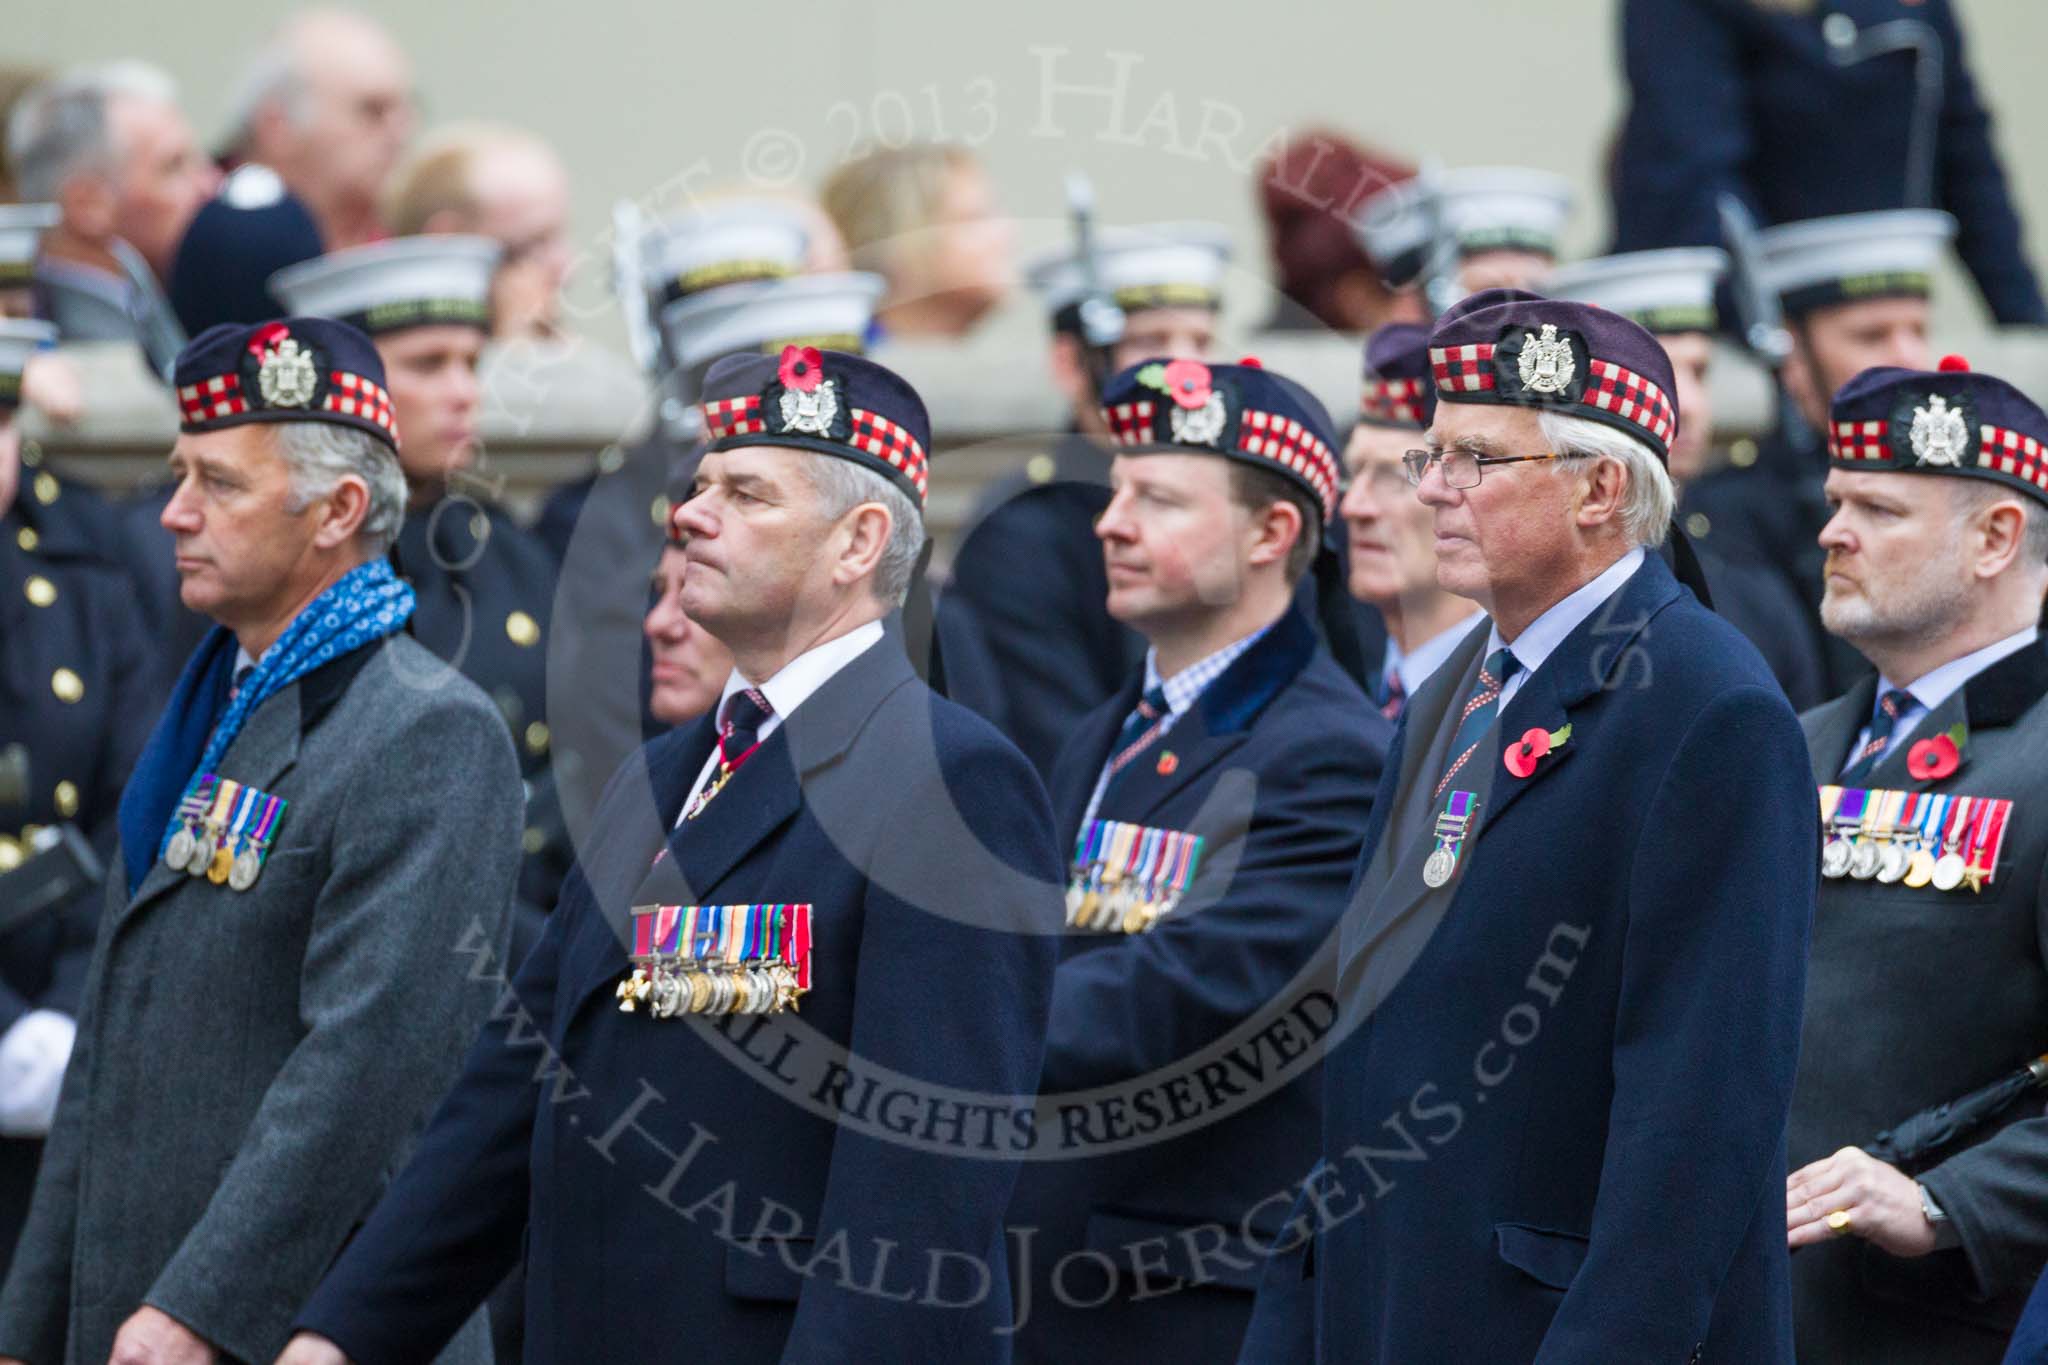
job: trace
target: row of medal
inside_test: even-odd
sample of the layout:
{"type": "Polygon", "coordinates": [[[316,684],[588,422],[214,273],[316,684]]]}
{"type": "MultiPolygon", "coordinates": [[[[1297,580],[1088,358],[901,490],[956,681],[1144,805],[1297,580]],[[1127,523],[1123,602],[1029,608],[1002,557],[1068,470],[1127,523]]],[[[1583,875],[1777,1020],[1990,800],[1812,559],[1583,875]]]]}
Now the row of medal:
{"type": "Polygon", "coordinates": [[[180,802],[174,818],[176,825],[162,856],[167,866],[239,891],[248,891],[258,879],[288,802],[284,799],[214,774],[203,774],[180,802]]]}
{"type": "Polygon", "coordinates": [[[1145,932],[1175,909],[1196,875],[1203,844],[1202,836],[1105,819],[1090,820],[1077,841],[1074,867],[1066,895],[1067,927],[1127,934],[1145,932]]]}
{"type": "Polygon", "coordinates": [[[2012,800],[1947,794],[1822,786],[1819,791],[1823,837],[1821,875],[1952,891],[1966,886],[1975,893],[1992,880],[2009,823],[2012,800]]]}
{"type": "Polygon", "coordinates": [[[633,906],[633,971],[616,989],[620,1011],[632,1013],[644,1002],[653,1016],[664,1019],[679,1014],[772,1014],[791,1009],[811,985],[812,907],[808,903],[704,906],[633,906]]]}

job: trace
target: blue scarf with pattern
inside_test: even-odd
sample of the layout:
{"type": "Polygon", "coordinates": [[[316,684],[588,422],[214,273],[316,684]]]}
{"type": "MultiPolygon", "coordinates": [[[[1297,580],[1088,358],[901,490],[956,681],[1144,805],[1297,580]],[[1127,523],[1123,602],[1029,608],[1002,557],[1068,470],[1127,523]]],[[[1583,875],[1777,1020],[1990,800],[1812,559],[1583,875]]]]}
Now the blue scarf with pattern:
{"type": "Polygon", "coordinates": [[[149,738],[120,802],[118,818],[129,897],[133,896],[172,835],[176,805],[202,775],[214,771],[247,720],[264,701],[324,665],[401,629],[415,610],[415,592],[395,575],[388,561],[380,556],[355,567],[308,604],[257,662],[239,690],[229,695],[237,649],[236,636],[222,625],[213,627],[187,662],[166,709],[149,738]]]}

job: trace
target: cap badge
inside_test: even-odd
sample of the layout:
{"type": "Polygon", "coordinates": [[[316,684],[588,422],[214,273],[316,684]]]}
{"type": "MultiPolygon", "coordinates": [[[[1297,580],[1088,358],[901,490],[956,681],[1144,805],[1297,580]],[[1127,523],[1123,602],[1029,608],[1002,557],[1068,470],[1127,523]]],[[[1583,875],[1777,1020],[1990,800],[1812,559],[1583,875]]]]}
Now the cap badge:
{"type": "Polygon", "coordinates": [[[835,382],[824,378],[821,351],[817,348],[791,345],[784,348],[778,367],[778,376],[782,385],[779,406],[784,430],[831,438],[839,407],[835,382]]]}
{"type": "Polygon", "coordinates": [[[275,337],[258,337],[258,345],[262,346],[258,377],[260,393],[266,405],[275,408],[299,408],[311,405],[317,386],[317,374],[312,353],[281,330],[275,337]]]}
{"type": "Polygon", "coordinates": [[[1540,337],[1533,333],[1525,333],[1519,356],[1519,376],[1524,388],[1540,393],[1551,394],[1562,392],[1570,382],[1576,369],[1569,343],[1558,337],[1555,324],[1542,324],[1540,337]]]}
{"type": "Polygon", "coordinates": [[[1198,361],[1179,359],[1161,364],[1146,365],[1136,376],[1139,383],[1169,395],[1174,405],[1169,409],[1171,438],[1175,443],[1213,447],[1220,444],[1228,423],[1227,407],[1223,396],[1214,389],[1211,371],[1198,361]]]}
{"type": "Polygon", "coordinates": [[[1952,467],[1961,465],[1968,451],[1969,431],[1963,412],[1958,408],[1952,408],[1941,395],[1930,395],[1926,405],[1914,409],[1909,435],[1910,447],[1920,464],[1952,467]]]}

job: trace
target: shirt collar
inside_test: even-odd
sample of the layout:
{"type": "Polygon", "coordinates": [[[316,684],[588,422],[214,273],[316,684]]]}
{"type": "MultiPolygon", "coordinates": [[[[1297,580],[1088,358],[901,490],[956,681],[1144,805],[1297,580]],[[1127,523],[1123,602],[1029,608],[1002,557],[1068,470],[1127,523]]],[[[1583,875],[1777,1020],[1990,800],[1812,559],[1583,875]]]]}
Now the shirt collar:
{"type": "Polygon", "coordinates": [[[1170,677],[1162,679],[1159,674],[1156,649],[1148,648],[1146,656],[1144,691],[1149,692],[1156,687],[1164,690],[1171,714],[1177,718],[1191,708],[1204,689],[1272,628],[1269,624],[1204,657],[1170,677]]]}
{"type": "MultiPolygon", "coordinates": [[[[1935,668],[1905,688],[1919,706],[1931,711],[1937,708],[1976,675],[1994,664],[2034,643],[2040,634],[2038,624],[2031,624],[2022,630],[1984,647],[1935,668]]],[[[1897,687],[1889,680],[1880,677],[1878,696],[1897,687]]]]}
{"type": "MultiPolygon", "coordinates": [[[[800,705],[844,667],[883,638],[884,628],[878,619],[816,646],[795,658],[757,688],[767,699],[776,719],[787,719],[800,705]]],[[[752,685],[735,667],[724,686],[717,715],[722,717],[725,702],[734,694],[752,685]]]]}
{"type": "Polygon", "coordinates": [[[1482,614],[1476,609],[1451,626],[1417,645],[1413,651],[1403,653],[1392,639],[1388,641],[1388,661],[1384,676],[1398,675],[1405,693],[1412,697],[1449,657],[1466,637],[1482,614]]]}
{"type": "MultiPolygon", "coordinates": [[[[1647,552],[1639,546],[1629,551],[1595,578],[1548,609],[1526,627],[1509,647],[1524,674],[1533,674],[1568,636],[1641,567],[1647,552]]],[[[1497,623],[1489,626],[1488,657],[1504,646],[1497,623]]]]}

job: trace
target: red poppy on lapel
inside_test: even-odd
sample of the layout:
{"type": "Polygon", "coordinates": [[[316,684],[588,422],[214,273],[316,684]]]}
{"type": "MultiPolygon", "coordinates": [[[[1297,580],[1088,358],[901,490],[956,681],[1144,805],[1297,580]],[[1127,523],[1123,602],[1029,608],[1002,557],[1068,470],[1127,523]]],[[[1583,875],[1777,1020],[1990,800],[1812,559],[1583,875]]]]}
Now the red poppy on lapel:
{"type": "Polygon", "coordinates": [[[1909,749],[1907,763],[1910,775],[1917,780],[1926,781],[1943,779],[1953,774],[1959,766],[1961,757],[1956,731],[1946,733],[1920,740],[1909,749]]]}
{"type": "Polygon", "coordinates": [[[1509,745],[1504,754],[1504,763],[1508,771],[1518,779],[1532,776],[1540,759],[1568,741],[1573,727],[1568,724],[1554,732],[1532,727],[1519,740],[1509,745]]]}
{"type": "Polygon", "coordinates": [[[1162,776],[1169,776],[1176,771],[1179,763],[1178,757],[1170,750],[1162,753],[1157,761],[1156,768],[1157,773],[1162,776]]]}

